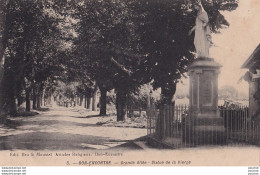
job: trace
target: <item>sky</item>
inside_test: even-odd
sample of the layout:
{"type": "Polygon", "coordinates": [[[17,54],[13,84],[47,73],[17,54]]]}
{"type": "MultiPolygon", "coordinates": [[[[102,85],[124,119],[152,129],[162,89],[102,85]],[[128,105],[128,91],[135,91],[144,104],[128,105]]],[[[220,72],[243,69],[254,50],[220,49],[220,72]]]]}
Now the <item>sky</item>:
{"type": "Polygon", "coordinates": [[[222,13],[229,22],[230,24],[229,28],[221,30],[221,34],[213,34],[213,40],[217,47],[211,48],[210,53],[213,58],[223,66],[221,69],[221,73],[219,76],[219,87],[226,85],[231,85],[243,92],[248,93],[248,83],[244,81],[237,83],[240,78],[247,70],[241,68],[241,66],[248,58],[260,43],[260,0],[240,0],[239,6],[235,11],[222,13]]]}
{"type": "MultiPolygon", "coordinates": [[[[225,11],[220,13],[222,13],[231,25],[228,28],[222,29],[220,34],[212,34],[212,39],[216,47],[212,47],[210,50],[210,57],[214,58],[214,60],[222,65],[221,72],[219,76],[219,88],[220,88],[226,85],[230,85],[234,87],[239,91],[248,94],[248,83],[244,81],[238,84],[238,81],[243,74],[248,70],[244,69],[241,69],[242,64],[244,63],[260,43],[260,0],[240,0],[238,8],[236,10],[229,12],[225,11]]],[[[188,88],[188,81],[184,80],[184,86],[188,88]]],[[[183,86],[183,85],[179,85],[179,87],[183,86]]]]}

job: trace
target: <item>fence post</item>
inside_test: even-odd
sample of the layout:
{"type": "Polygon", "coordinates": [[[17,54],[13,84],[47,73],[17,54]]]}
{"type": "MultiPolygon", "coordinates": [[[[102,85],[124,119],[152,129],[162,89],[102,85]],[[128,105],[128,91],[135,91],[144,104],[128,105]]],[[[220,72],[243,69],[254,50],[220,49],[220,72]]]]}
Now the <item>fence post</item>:
{"type": "Polygon", "coordinates": [[[162,133],[162,127],[160,126],[162,126],[161,122],[162,116],[163,118],[162,111],[163,113],[162,108],[162,106],[160,106],[159,113],[157,120],[156,126],[159,139],[161,139],[162,135],[161,137],[162,133]]]}
{"type": "Polygon", "coordinates": [[[172,123],[172,110],[173,106],[172,108],[173,105],[169,105],[169,137],[172,138],[173,138],[173,131],[172,128],[173,130],[172,123]]]}
{"type": "Polygon", "coordinates": [[[165,138],[166,134],[166,124],[167,126],[166,121],[166,117],[167,113],[166,110],[166,106],[164,103],[163,112],[163,138],[165,138]]]}
{"type": "Polygon", "coordinates": [[[170,133],[170,116],[169,113],[170,115],[169,111],[170,113],[169,108],[171,106],[167,105],[166,108],[166,122],[165,120],[166,124],[166,137],[169,137],[170,133]]]}
{"type": "Polygon", "coordinates": [[[150,135],[151,135],[151,114],[150,116],[151,112],[150,114],[151,108],[149,105],[146,110],[147,124],[147,134],[150,135]]]}

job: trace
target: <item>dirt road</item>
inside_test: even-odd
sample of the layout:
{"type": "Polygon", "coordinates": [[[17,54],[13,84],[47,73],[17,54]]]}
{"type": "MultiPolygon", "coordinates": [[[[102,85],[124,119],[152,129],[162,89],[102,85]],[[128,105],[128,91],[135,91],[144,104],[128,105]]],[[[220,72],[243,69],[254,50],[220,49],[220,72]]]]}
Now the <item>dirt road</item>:
{"type": "Polygon", "coordinates": [[[134,128],[127,128],[111,127],[97,126],[95,116],[84,116],[71,108],[55,107],[46,112],[42,112],[38,115],[30,117],[21,117],[11,118],[16,124],[16,126],[10,127],[6,127],[0,126],[0,150],[70,150],[93,149],[109,149],[114,147],[118,148],[121,145],[128,145],[126,149],[141,149],[137,146],[129,144],[133,140],[146,135],[146,129],[134,128]]]}

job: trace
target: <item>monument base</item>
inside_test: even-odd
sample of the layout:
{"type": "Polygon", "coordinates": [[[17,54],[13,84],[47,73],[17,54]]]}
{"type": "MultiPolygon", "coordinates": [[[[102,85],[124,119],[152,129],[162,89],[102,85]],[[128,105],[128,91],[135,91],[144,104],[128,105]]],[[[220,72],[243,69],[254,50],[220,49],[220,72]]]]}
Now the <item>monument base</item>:
{"type": "Polygon", "coordinates": [[[224,123],[224,119],[219,116],[220,115],[214,114],[197,114],[199,115],[195,116],[195,131],[196,139],[198,140],[198,144],[224,144],[226,141],[224,123]]]}
{"type": "Polygon", "coordinates": [[[224,144],[226,141],[225,131],[224,124],[224,119],[219,115],[218,108],[218,78],[219,70],[221,66],[219,63],[215,62],[213,58],[200,57],[195,59],[193,63],[188,67],[190,79],[190,110],[189,115],[185,122],[185,141],[190,144],[199,145],[206,145],[210,144],[217,145],[224,144]]]}
{"type": "Polygon", "coordinates": [[[183,133],[185,136],[183,141],[191,145],[222,145],[226,143],[226,131],[224,127],[224,119],[218,115],[216,114],[212,114],[208,113],[210,114],[200,114],[192,115],[190,116],[185,119],[185,124],[183,133]]]}

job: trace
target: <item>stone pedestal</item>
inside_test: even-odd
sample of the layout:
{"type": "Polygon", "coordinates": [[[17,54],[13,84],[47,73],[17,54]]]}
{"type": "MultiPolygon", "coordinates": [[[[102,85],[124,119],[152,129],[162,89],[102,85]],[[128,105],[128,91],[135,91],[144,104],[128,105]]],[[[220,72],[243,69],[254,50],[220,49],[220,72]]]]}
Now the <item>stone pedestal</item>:
{"type": "Polygon", "coordinates": [[[197,58],[188,68],[188,74],[190,77],[190,110],[186,122],[190,131],[192,136],[189,138],[189,142],[197,144],[221,144],[226,141],[225,136],[224,119],[220,115],[218,109],[218,76],[221,65],[217,63],[211,58],[197,58]]]}

